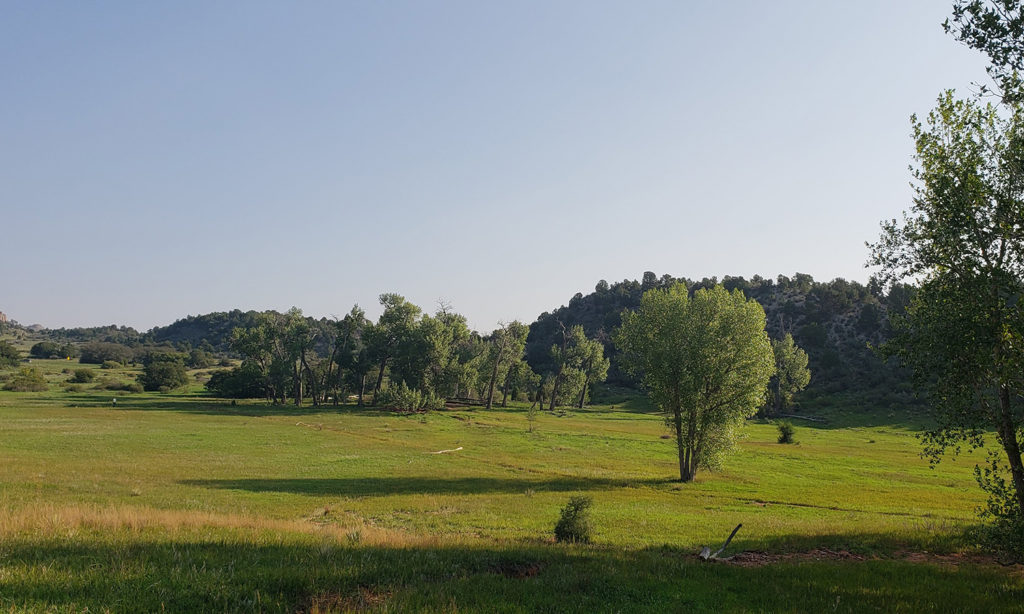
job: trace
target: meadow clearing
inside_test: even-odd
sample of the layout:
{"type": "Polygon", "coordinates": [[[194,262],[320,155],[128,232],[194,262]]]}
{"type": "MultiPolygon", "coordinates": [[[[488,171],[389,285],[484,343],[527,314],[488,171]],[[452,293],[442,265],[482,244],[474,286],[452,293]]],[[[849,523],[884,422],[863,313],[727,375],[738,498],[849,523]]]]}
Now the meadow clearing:
{"type": "MultiPolygon", "coordinates": [[[[0,611],[651,611],[1023,611],[1024,579],[1020,566],[1007,567],[972,547],[969,532],[983,498],[972,477],[975,456],[945,461],[932,469],[919,453],[914,413],[839,405],[803,409],[829,421],[797,424],[797,445],[779,445],[774,424],[750,420],[736,453],[721,470],[700,472],[694,484],[678,484],[678,464],[662,418],[642,397],[624,396],[581,410],[539,414],[531,433],[525,405],[489,410],[468,407],[408,416],[369,408],[274,406],[262,401],[232,403],[202,396],[200,371],[187,392],[130,394],[96,389],[97,383],[66,389],[67,370],[83,367],[66,361],[36,360],[51,382],[48,393],[0,392],[0,611]],[[593,497],[594,544],[555,544],[551,530],[569,496],[582,493],[593,497]],[[717,548],[739,522],[744,524],[726,554],[746,553],[730,563],[702,563],[695,555],[704,544],[717,548]]],[[[129,380],[136,371],[91,368],[103,379],[129,380]]]]}

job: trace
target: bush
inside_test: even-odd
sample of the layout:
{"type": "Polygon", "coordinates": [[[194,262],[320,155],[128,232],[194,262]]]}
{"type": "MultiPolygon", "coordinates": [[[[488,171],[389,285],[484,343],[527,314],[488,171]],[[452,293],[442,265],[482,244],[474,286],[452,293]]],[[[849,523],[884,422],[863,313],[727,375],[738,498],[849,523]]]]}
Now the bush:
{"type": "Polygon", "coordinates": [[[143,372],[137,379],[145,391],[168,391],[185,386],[189,382],[182,357],[172,354],[154,354],[147,357],[143,372]]]}
{"type": "Polygon", "coordinates": [[[411,389],[403,382],[396,386],[390,386],[382,390],[378,399],[378,404],[384,408],[402,411],[426,411],[444,409],[445,403],[443,398],[428,392],[424,393],[415,389],[411,389]]]}
{"type": "Polygon", "coordinates": [[[776,424],[778,431],[778,443],[783,444],[790,444],[795,442],[794,438],[795,428],[791,422],[787,420],[779,421],[776,424]]]}
{"type": "Polygon", "coordinates": [[[560,516],[554,530],[556,540],[560,542],[583,543],[590,543],[592,530],[589,511],[593,503],[592,497],[578,495],[570,498],[566,506],[561,509],[560,516]]]}
{"type": "Polygon", "coordinates": [[[192,349],[189,354],[186,363],[189,368],[196,369],[202,369],[211,367],[214,363],[214,359],[206,351],[199,349],[192,349]]]}
{"type": "Polygon", "coordinates": [[[0,368],[15,366],[20,360],[20,354],[15,346],[5,340],[0,340],[0,368]]]}
{"type": "Polygon", "coordinates": [[[107,360],[102,363],[100,368],[106,370],[118,369],[124,366],[120,363],[112,360],[107,360]]]}
{"type": "Polygon", "coordinates": [[[73,375],[69,381],[73,383],[87,383],[92,382],[95,378],[95,373],[92,369],[84,368],[74,370],[73,375]]]}
{"type": "Polygon", "coordinates": [[[26,367],[19,370],[19,371],[4,388],[5,390],[19,392],[41,392],[48,390],[48,385],[45,376],[38,368],[30,367],[26,367]]]}
{"type": "Polygon", "coordinates": [[[254,363],[247,361],[240,366],[227,370],[214,371],[205,386],[214,395],[223,398],[241,399],[246,398],[261,398],[267,395],[264,379],[259,367],[254,363]]]}

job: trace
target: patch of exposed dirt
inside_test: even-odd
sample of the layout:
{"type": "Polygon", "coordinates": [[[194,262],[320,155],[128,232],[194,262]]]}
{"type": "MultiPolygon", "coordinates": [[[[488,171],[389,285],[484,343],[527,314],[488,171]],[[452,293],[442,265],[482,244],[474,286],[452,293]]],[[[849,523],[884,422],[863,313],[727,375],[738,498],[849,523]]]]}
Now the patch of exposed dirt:
{"type": "Polygon", "coordinates": [[[541,571],[541,565],[537,563],[525,563],[503,562],[490,568],[491,572],[503,575],[508,578],[522,579],[534,577],[541,571]]]}
{"type": "Polygon", "coordinates": [[[326,593],[314,596],[311,600],[308,611],[312,614],[331,612],[358,612],[377,608],[386,602],[391,596],[391,592],[371,587],[361,586],[347,594],[338,593],[326,593]]]}
{"type": "Polygon", "coordinates": [[[977,553],[936,554],[936,553],[913,551],[899,551],[890,556],[882,557],[875,556],[869,557],[844,550],[834,550],[820,548],[805,552],[783,553],[778,554],[753,551],[746,551],[724,559],[719,559],[718,562],[745,567],[757,567],[779,563],[788,563],[832,561],[860,562],[870,560],[895,560],[909,562],[958,566],[962,564],[979,565],[998,565],[1015,568],[1019,573],[1024,574],[1024,565],[1007,563],[999,560],[996,556],[977,553]]]}

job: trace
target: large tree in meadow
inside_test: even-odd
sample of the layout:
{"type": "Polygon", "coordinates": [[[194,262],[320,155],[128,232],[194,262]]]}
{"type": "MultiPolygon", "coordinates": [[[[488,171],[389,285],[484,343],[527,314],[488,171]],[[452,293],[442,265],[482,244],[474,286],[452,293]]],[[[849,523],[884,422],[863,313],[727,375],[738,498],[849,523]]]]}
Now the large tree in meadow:
{"type": "Polygon", "coordinates": [[[624,313],[621,328],[616,332],[615,342],[622,351],[627,368],[641,379],[652,400],[667,414],[675,436],[681,481],[692,482],[699,468],[714,467],[733,444],[737,430],[746,418],[754,414],[763,401],[765,388],[774,370],[773,354],[765,328],[765,312],[755,300],[747,300],[739,289],[730,293],[720,286],[698,290],[691,298],[685,285],[677,284],[666,289],[655,289],[644,292],[638,310],[624,313]]]}
{"type": "Polygon", "coordinates": [[[995,430],[998,448],[989,451],[988,467],[976,469],[979,482],[990,494],[989,511],[1002,519],[1021,519],[1024,512],[1024,464],[1021,457],[1024,380],[1024,107],[984,105],[973,99],[960,100],[947,91],[924,121],[912,120],[916,144],[915,193],[912,206],[902,221],[884,222],[881,239],[873,245],[871,263],[880,266],[882,281],[918,280],[919,287],[903,316],[892,316],[894,335],[884,348],[912,368],[917,386],[928,394],[936,425],[925,436],[926,452],[936,460],[946,449],[985,447],[989,431],[995,430]]]}
{"type": "Polygon", "coordinates": [[[374,390],[375,405],[382,386],[384,376],[389,363],[395,356],[402,344],[411,337],[422,312],[419,307],[407,301],[403,296],[393,293],[380,294],[380,302],[384,309],[376,325],[367,330],[366,339],[368,354],[378,364],[378,375],[374,390]]]}

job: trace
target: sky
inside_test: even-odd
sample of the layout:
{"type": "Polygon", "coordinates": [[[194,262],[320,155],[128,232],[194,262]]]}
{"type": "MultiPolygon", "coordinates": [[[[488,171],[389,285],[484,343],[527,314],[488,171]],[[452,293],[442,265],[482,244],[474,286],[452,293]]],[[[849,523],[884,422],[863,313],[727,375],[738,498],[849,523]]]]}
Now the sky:
{"type": "Polygon", "coordinates": [[[896,217],[911,204],[911,113],[925,115],[946,87],[965,93],[985,78],[985,58],[942,32],[953,1],[921,0],[846,2],[593,1],[183,2],[0,2],[0,310],[21,323],[62,327],[124,324],[142,330],[211,311],[300,308],[310,316],[342,316],[356,302],[375,318],[380,292],[397,292],[432,312],[442,299],[483,332],[512,319],[528,322],[605,280],[639,279],[645,271],[691,278],[809,273],[817,279],[868,280],[866,241],[877,239],[880,220],[896,217]]]}

